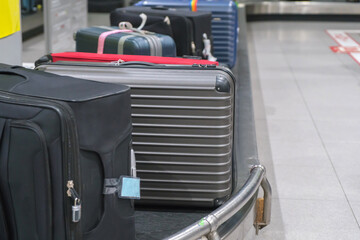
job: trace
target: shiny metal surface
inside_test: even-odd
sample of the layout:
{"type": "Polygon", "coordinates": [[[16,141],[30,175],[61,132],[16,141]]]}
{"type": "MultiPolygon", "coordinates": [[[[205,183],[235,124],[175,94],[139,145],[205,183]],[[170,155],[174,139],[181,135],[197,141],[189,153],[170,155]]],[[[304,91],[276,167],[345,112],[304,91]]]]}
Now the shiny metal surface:
{"type": "Polygon", "coordinates": [[[270,224],[271,216],[271,207],[272,191],[271,186],[267,178],[263,178],[261,185],[261,186],[264,190],[264,214],[263,218],[264,222],[264,226],[266,226],[270,224]]]}
{"type": "MultiPolygon", "coordinates": [[[[212,239],[216,239],[218,235],[216,231],[219,226],[228,220],[242,208],[257,192],[260,186],[266,186],[262,189],[267,193],[264,195],[265,201],[269,201],[264,205],[267,207],[271,207],[271,191],[266,180],[265,175],[265,169],[262,165],[257,165],[252,168],[249,178],[240,191],[236,194],[229,200],[223,205],[204,218],[181,231],[165,239],[168,240],[188,240],[197,239],[207,235],[212,239]]],[[[271,213],[268,209],[264,209],[264,212],[271,213]]]]}
{"type": "Polygon", "coordinates": [[[311,14],[327,14],[342,15],[340,14],[349,15],[360,15],[360,3],[349,3],[327,2],[301,2],[303,1],[295,2],[281,2],[269,2],[247,3],[246,6],[246,10],[247,14],[266,14],[299,14],[304,15],[311,14]]]}
{"type": "Polygon", "coordinates": [[[221,240],[221,238],[217,231],[213,231],[215,232],[212,232],[207,236],[208,240],[221,240]]]}

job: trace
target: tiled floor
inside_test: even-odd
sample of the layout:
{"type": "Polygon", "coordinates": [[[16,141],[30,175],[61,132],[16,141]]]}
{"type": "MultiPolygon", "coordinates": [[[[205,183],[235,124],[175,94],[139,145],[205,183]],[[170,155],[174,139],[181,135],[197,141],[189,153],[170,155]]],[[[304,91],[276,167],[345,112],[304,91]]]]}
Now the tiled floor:
{"type": "Polygon", "coordinates": [[[333,54],[328,47],[337,44],[325,33],[325,29],[359,29],[359,23],[309,22],[255,22],[249,24],[248,29],[250,51],[254,53],[251,57],[255,112],[261,162],[266,165],[268,170],[268,177],[272,184],[274,192],[272,224],[261,232],[258,239],[280,240],[284,239],[295,240],[337,240],[342,239],[347,240],[360,239],[359,223],[360,219],[360,66],[346,54],[333,54]]]}

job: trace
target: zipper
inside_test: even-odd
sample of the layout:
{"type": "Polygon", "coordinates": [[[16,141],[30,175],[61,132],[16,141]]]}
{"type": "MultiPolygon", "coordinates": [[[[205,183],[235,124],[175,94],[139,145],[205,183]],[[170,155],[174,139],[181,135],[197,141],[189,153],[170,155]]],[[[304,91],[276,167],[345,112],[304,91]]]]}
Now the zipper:
{"type": "MultiPolygon", "coordinates": [[[[71,108],[65,103],[58,101],[48,99],[44,100],[40,98],[27,96],[0,91],[0,101],[3,102],[21,105],[39,107],[51,109],[57,112],[61,120],[63,140],[62,142],[63,148],[63,169],[65,182],[64,183],[64,189],[67,188],[68,181],[72,181],[79,188],[81,187],[80,176],[79,172],[80,168],[79,164],[79,149],[76,125],[74,116],[71,108]]],[[[67,239],[72,240],[81,238],[80,224],[70,224],[70,221],[65,221],[67,239]]],[[[64,194],[65,215],[65,219],[70,219],[69,213],[72,211],[72,206],[67,194],[64,194]]]]}
{"type": "Polygon", "coordinates": [[[161,69],[175,69],[184,70],[195,69],[200,68],[204,70],[219,70],[224,72],[228,74],[232,79],[234,83],[236,82],[236,78],[230,69],[212,64],[204,64],[182,65],[176,65],[154,64],[150,65],[152,66],[138,65],[126,65],[122,66],[121,64],[115,63],[106,63],[96,62],[98,63],[93,65],[87,64],[82,64],[77,62],[73,62],[69,64],[65,62],[57,62],[53,63],[46,63],[36,68],[39,69],[43,71],[46,71],[46,66],[64,66],[77,67],[75,66],[84,67],[90,67],[111,68],[115,67],[122,68],[140,68],[161,69]],[[45,68],[41,68],[43,65],[45,68]]]}

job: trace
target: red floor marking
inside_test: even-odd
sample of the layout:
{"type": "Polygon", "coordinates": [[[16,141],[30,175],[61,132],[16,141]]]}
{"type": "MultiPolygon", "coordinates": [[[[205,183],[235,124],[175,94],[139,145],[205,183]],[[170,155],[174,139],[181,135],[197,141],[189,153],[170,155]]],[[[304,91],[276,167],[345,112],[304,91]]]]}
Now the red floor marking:
{"type": "Polygon", "coordinates": [[[345,47],[341,46],[330,46],[330,49],[335,53],[345,53],[360,52],[360,46],[345,47]]]}
{"type": "MultiPolygon", "coordinates": [[[[330,48],[333,52],[338,53],[343,53],[347,54],[354,59],[354,61],[358,63],[360,66],[360,44],[347,33],[347,32],[354,32],[352,30],[326,30],[326,33],[339,45],[337,46],[330,46],[330,48]]],[[[355,33],[360,31],[354,31],[355,33]]]]}

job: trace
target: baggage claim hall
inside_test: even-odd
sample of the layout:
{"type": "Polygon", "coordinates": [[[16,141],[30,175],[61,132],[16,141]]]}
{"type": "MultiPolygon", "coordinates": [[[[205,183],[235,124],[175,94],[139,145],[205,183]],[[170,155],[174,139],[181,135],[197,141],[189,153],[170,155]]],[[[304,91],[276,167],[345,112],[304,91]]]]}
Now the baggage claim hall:
{"type": "Polygon", "coordinates": [[[266,1],[248,0],[1,0],[0,8],[0,240],[316,240],[360,240],[360,0],[266,1]]]}

